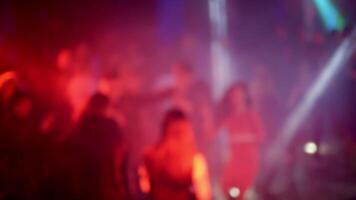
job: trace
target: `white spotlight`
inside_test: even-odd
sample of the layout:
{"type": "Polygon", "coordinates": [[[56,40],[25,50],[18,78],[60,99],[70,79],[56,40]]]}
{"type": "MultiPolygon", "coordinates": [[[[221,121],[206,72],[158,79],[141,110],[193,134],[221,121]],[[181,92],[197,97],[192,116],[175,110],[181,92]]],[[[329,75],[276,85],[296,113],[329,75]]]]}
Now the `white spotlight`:
{"type": "MultiPolygon", "coordinates": [[[[274,166],[279,159],[283,154],[288,145],[295,135],[297,130],[307,117],[316,102],[332,80],[342,68],[347,60],[348,61],[354,51],[356,47],[356,29],[354,29],[348,37],[346,37],[337,49],[334,54],[310,89],[309,89],[304,97],[298,106],[293,110],[291,114],[282,128],[280,136],[275,142],[274,146],[271,150],[268,155],[269,157],[267,165],[270,168],[274,166]]],[[[309,150],[312,150],[314,145],[309,144],[309,150]]]]}
{"type": "Polygon", "coordinates": [[[328,85],[337,73],[344,65],[344,64],[350,57],[354,51],[355,47],[356,33],[355,29],[350,36],[343,41],[329,62],[325,67],[316,81],[309,90],[302,101],[296,109],[291,114],[282,130],[282,136],[286,140],[290,140],[300,125],[305,119],[315,103],[322,93],[324,92],[328,85]]]}
{"type": "Polygon", "coordinates": [[[212,86],[214,99],[217,100],[222,96],[225,90],[229,85],[232,78],[230,62],[229,50],[226,44],[228,38],[228,34],[227,11],[227,4],[226,0],[209,0],[209,14],[212,34],[211,49],[211,60],[212,64],[211,68],[212,78],[212,86]]]}
{"type": "Polygon", "coordinates": [[[311,155],[316,153],[318,151],[318,147],[316,143],[312,142],[307,142],[304,146],[304,152],[308,154],[312,154],[311,155]]]}
{"type": "Polygon", "coordinates": [[[230,187],[229,193],[230,197],[235,198],[235,199],[239,197],[240,195],[240,189],[236,187],[232,187],[231,189],[230,187]]]}

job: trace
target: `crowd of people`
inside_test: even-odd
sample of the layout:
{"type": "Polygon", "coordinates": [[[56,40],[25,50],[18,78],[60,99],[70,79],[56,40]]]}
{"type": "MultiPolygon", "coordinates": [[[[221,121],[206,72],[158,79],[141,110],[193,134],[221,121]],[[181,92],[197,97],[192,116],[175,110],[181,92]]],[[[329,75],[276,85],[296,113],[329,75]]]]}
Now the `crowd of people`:
{"type": "MultiPolygon", "coordinates": [[[[224,3],[213,1],[156,0],[152,1],[114,1],[103,3],[92,1],[82,2],[44,1],[24,3],[0,0],[0,200],[17,199],[133,199],[175,199],[179,200],[192,199],[264,199],[268,200],[289,199],[356,199],[354,187],[356,183],[356,129],[354,121],[356,117],[356,53],[340,67],[323,91],[319,91],[315,104],[285,145],[280,143],[285,137],[281,133],[309,91],[325,73],[328,63],[344,40],[349,37],[354,16],[348,16],[344,28],[332,30],[324,30],[313,2],[276,0],[267,4],[253,1],[228,0],[224,3]],[[270,150],[281,146],[277,162],[270,166],[270,150]]],[[[340,10],[352,13],[347,3],[339,2],[340,10]]]]}
{"type": "Polygon", "coordinates": [[[247,85],[241,82],[234,84],[220,103],[214,105],[210,92],[209,86],[202,81],[197,81],[192,67],[185,63],[173,64],[167,76],[163,76],[149,89],[145,86],[143,74],[134,68],[129,68],[107,73],[97,72],[95,63],[88,54],[85,46],[78,46],[73,59],[73,52],[66,50],[59,51],[56,67],[52,69],[29,69],[25,72],[3,67],[0,76],[0,87],[1,173],[0,199],[211,199],[215,197],[217,187],[221,187],[224,194],[228,195],[229,191],[232,187],[239,187],[242,196],[253,184],[259,164],[259,149],[264,137],[264,130],[259,116],[253,106],[247,85]]]}
{"type": "MultiPolygon", "coordinates": [[[[261,148],[265,150],[266,143],[270,142],[281,123],[282,104],[276,97],[272,76],[265,65],[253,68],[250,82],[237,81],[227,89],[221,100],[213,101],[209,85],[198,80],[193,67],[183,62],[173,63],[166,74],[160,74],[154,82],[138,68],[128,66],[112,67],[103,69],[95,55],[90,55],[87,45],[83,44],[73,50],[65,49],[59,51],[55,67],[49,68],[33,67],[26,69],[0,67],[0,199],[178,199],[206,199],[239,198],[250,195],[256,186],[256,180],[263,162],[261,148]]],[[[309,68],[302,65],[295,86],[284,103],[284,109],[293,108],[302,97],[313,78],[309,68]]],[[[354,68],[352,68],[351,79],[354,85],[354,68]]]]}

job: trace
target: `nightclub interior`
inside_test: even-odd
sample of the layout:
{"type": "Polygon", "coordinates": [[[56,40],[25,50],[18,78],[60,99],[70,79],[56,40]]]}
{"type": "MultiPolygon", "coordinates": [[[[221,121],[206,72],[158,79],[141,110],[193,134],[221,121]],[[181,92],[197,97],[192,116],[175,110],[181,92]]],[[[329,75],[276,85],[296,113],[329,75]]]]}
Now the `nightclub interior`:
{"type": "Polygon", "coordinates": [[[0,0],[0,200],[234,200],[356,200],[356,1],[348,0],[95,0],[27,0],[0,0]]]}

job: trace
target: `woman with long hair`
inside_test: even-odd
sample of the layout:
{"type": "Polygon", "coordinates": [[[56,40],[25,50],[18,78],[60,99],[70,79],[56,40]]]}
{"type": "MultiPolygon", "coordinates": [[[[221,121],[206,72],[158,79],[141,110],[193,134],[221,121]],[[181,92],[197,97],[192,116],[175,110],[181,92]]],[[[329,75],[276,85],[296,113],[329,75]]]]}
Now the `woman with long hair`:
{"type": "Polygon", "coordinates": [[[263,140],[264,130],[263,130],[259,115],[254,111],[249,94],[248,87],[244,83],[238,82],[233,85],[227,92],[223,100],[221,109],[222,113],[220,126],[220,130],[227,134],[228,141],[227,145],[229,148],[225,156],[226,160],[225,166],[223,170],[222,181],[224,192],[228,192],[230,196],[244,196],[246,191],[252,186],[259,166],[259,147],[263,140]]]}
{"type": "Polygon", "coordinates": [[[173,109],[168,111],[163,121],[162,128],[162,135],[160,141],[146,152],[143,163],[139,169],[141,191],[148,194],[151,199],[158,200],[172,199],[173,200],[189,200],[193,199],[206,200],[210,199],[210,189],[207,165],[203,156],[203,155],[197,152],[194,137],[192,126],[183,112],[177,109],[173,109]]]}

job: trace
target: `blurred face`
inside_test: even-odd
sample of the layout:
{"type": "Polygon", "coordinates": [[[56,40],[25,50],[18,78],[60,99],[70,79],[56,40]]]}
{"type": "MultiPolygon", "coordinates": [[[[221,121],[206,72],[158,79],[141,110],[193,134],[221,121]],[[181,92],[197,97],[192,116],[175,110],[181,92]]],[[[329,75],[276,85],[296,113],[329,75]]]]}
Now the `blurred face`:
{"type": "Polygon", "coordinates": [[[233,111],[237,112],[241,112],[246,110],[248,106],[247,103],[246,98],[247,100],[247,95],[243,88],[239,87],[236,87],[232,92],[230,98],[230,103],[232,106],[233,111]]]}
{"type": "Polygon", "coordinates": [[[32,109],[32,102],[28,99],[22,99],[16,104],[14,109],[15,115],[19,118],[24,119],[29,117],[32,109]]]}
{"type": "Polygon", "coordinates": [[[68,68],[69,66],[72,61],[72,59],[71,54],[69,50],[63,50],[58,54],[57,61],[57,65],[58,69],[63,70],[69,69],[68,68]]]}
{"type": "Polygon", "coordinates": [[[177,120],[179,121],[172,122],[169,126],[167,130],[168,134],[167,135],[169,140],[178,142],[179,143],[188,144],[193,143],[194,138],[193,133],[193,129],[190,123],[186,120],[177,120]]]}

